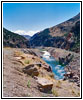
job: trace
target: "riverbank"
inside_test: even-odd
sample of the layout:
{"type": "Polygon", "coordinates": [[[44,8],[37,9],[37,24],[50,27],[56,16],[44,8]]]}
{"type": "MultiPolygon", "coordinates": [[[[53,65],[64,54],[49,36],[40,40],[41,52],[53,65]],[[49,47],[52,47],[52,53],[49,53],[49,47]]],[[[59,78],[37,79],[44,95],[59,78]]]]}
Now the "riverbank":
{"type": "MultiPolygon", "coordinates": [[[[3,69],[3,96],[6,97],[73,97],[80,96],[80,88],[74,83],[67,81],[69,80],[62,81],[64,80],[55,80],[51,71],[49,68],[47,64],[37,56],[35,54],[31,54],[31,52],[26,54],[27,53],[22,52],[23,49],[13,48],[4,48],[4,52],[3,69]],[[39,82],[42,86],[42,88],[46,88],[44,87],[47,86],[52,86],[52,89],[49,91],[42,91],[39,87],[39,82]],[[44,77],[44,81],[41,82],[40,79],[41,78],[42,78],[41,81],[44,77]],[[27,73],[30,71],[34,73],[35,74],[27,73]],[[44,82],[46,82],[47,80],[47,85],[43,83],[41,83],[44,82]],[[48,81],[49,79],[49,83],[48,85],[48,81]],[[44,84],[45,86],[43,86],[44,84]]],[[[24,49],[27,51],[27,48],[24,49]]],[[[28,52],[31,51],[30,49],[28,52]]]]}
{"type": "Polygon", "coordinates": [[[50,48],[45,48],[49,53],[50,51],[50,53],[55,59],[59,61],[59,58],[64,58],[67,62],[66,58],[69,56],[67,55],[71,55],[72,59],[70,59],[69,64],[67,61],[68,64],[64,66],[67,66],[65,68],[65,72],[66,70],[67,74],[65,74],[65,78],[63,79],[68,80],[71,82],[73,82],[77,84],[77,86],[81,87],[80,86],[80,53],[77,53],[69,51],[63,49],[48,47],[50,48]]]}
{"type": "Polygon", "coordinates": [[[57,62],[54,57],[52,57],[50,53],[46,51],[41,51],[45,53],[43,54],[42,58],[46,63],[50,65],[51,68],[53,73],[54,73],[54,77],[57,81],[58,80],[64,79],[64,74],[66,74],[65,70],[64,69],[65,66],[60,65],[58,60],[57,62]]]}
{"type": "Polygon", "coordinates": [[[62,49],[58,48],[48,47],[42,47],[44,48],[40,47],[35,49],[30,49],[35,52],[38,57],[41,58],[43,55],[42,51],[46,51],[50,53],[50,55],[54,57],[56,61],[59,61],[59,58],[63,59],[63,58],[65,59],[61,62],[64,63],[65,62],[66,63],[65,68],[65,70],[67,74],[65,74],[65,78],[63,79],[68,80],[75,83],[76,84],[78,85],[76,86],[80,86],[80,53],[77,53],[62,49]],[[69,61],[67,59],[68,57],[69,61]]]}

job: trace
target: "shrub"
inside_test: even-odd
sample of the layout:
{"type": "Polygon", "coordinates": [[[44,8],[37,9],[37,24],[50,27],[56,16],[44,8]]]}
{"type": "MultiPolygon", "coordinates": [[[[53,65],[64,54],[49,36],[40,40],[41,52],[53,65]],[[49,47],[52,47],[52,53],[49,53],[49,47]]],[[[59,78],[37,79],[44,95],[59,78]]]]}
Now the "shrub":
{"type": "Polygon", "coordinates": [[[59,95],[57,91],[53,89],[52,92],[53,95],[57,97],[59,96],[59,95]]]}
{"type": "Polygon", "coordinates": [[[61,81],[58,81],[56,85],[56,87],[61,88],[61,81]]]}
{"type": "Polygon", "coordinates": [[[31,62],[29,60],[25,60],[24,62],[25,64],[29,64],[31,62]]]}
{"type": "Polygon", "coordinates": [[[31,83],[30,82],[28,79],[27,87],[30,88],[31,83]]]}

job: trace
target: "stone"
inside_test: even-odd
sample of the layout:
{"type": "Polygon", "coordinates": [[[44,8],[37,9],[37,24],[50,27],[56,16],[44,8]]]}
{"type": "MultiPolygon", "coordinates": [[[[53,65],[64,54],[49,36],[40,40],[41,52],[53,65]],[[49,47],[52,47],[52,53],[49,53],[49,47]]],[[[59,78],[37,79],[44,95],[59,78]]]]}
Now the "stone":
{"type": "Polygon", "coordinates": [[[52,72],[52,68],[50,66],[46,65],[43,67],[43,68],[49,72],[52,72]]]}
{"type": "Polygon", "coordinates": [[[30,75],[34,76],[38,76],[39,74],[39,72],[37,68],[34,64],[31,64],[29,65],[24,68],[23,67],[23,72],[24,72],[30,75]]]}
{"type": "Polygon", "coordinates": [[[51,90],[53,86],[53,82],[52,81],[45,78],[38,78],[37,81],[39,85],[39,89],[42,91],[47,92],[51,90]]]}
{"type": "Polygon", "coordinates": [[[72,73],[70,72],[65,73],[68,75],[69,75],[72,73]]]}
{"type": "Polygon", "coordinates": [[[42,65],[43,64],[39,63],[34,64],[40,67],[42,67],[42,65]]]}
{"type": "Polygon", "coordinates": [[[39,78],[36,76],[32,77],[36,80],[39,78]]]}
{"type": "Polygon", "coordinates": [[[52,69],[49,65],[47,71],[50,72],[52,72],[52,69]]]}
{"type": "Polygon", "coordinates": [[[64,76],[69,78],[73,78],[74,73],[70,72],[66,72],[68,73],[64,74],[64,76]]]}
{"type": "Polygon", "coordinates": [[[73,79],[78,79],[80,78],[76,75],[77,76],[73,76],[73,79]]]}
{"type": "Polygon", "coordinates": [[[16,60],[20,60],[22,58],[20,57],[15,57],[16,60]]]}

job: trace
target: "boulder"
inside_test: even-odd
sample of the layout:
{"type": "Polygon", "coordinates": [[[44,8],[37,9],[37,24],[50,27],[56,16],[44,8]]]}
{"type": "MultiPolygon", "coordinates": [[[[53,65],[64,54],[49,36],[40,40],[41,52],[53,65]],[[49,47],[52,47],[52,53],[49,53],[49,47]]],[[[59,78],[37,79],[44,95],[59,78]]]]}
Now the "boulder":
{"type": "Polygon", "coordinates": [[[65,74],[64,75],[66,79],[69,78],[67,79],[72,78],[73,78],[74,74],[75,73],[69,72],[68,72],[65,74]]]}
{"type": "Polygon", "coordinates": [[[40,67],[42,67],[42,64],[40,63],[36,63],[34,64],[40,67]]]}
{"type": "Polygon", "coordinates": [[[15,57],[16,60],[20,60],[22,58],[20,57],[15,57]]]}
{"type": "Polygon", "coordinates": [[[44,64],[43,68],[49,72],[52,72],[52,68],[48,65],[46,65],[44,64]]]}
{"type": "Polygon", "coordinates": [[[49,72],[52,72],[52,68],[50,66],[47,66],[43,68],[49,72]]]}
{"type": "Polygon", "coordinates": [[[47,92],[52,89],[53,85],[53,82],[52,81],[45,78],[37,78],[37,81],[39,85],[39,89],[42,91],[47,92]]]}
{"type": "Polygon", "coordinates": [[[77,75],[73,76],[73,78],[74,82],[78,82],[79,81],[79,77],[77,75]]]}
{"type": "Polygon", "coordinates": [[[30,75],[34,76],[38,76],[39,74],[39,72],[37,66],[33,64],[31,64],[29,65],[24,68],[23,67],[23,72],[24,72],[30,75]]]}

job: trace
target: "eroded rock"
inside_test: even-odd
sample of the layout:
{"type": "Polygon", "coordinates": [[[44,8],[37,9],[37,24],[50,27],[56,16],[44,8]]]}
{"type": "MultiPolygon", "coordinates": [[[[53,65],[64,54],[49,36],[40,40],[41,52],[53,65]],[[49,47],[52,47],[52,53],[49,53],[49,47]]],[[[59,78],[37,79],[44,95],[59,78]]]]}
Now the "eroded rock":
{"type": "Polygon", "coordinates": [[[39,74],[39,72],[37,66],[33,64],[31,64],[29,65],[24,68],[23,67],[23,72],[24,72],[30,75],[34,76],[38,76],[39,74]]]}
{"type": "Polygon", "coordinates": [[[37,81],[39,85],[39,89],[42,91],[47,92],[51,90],[53,86],[53,82],[52,81],[45,78],[37,78],[37,81]]]}

